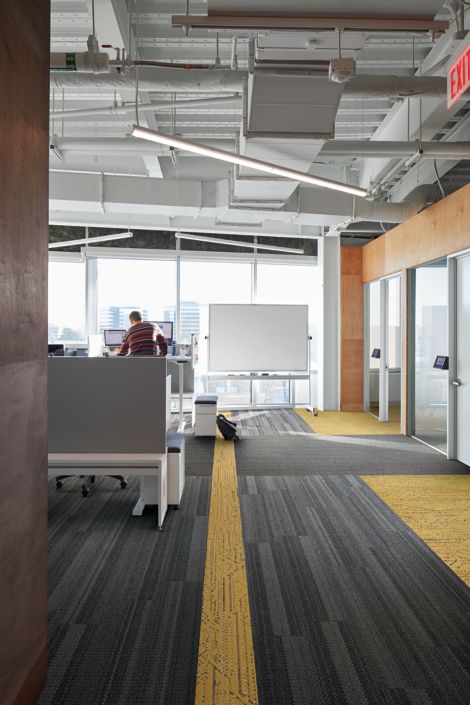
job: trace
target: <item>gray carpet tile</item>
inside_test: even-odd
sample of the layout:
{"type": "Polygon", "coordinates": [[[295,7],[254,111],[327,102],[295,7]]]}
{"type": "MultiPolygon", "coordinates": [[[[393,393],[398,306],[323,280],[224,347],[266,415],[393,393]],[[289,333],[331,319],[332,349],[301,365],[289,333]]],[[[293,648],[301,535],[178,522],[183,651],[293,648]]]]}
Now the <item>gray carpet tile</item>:
{"type": "Polygon", "coordinates": [[[69,478],[59,492],[50,481],[49,550],[49,678],[37,705],[193,705],[194,700],[210,488],[210,477],[188,477],[180,508],[168,511],[163,533],[155,529],[155,512],[149,509],[142,517],[131,517],[130,512],[138,496],[138,481],[133,477],[124,491],[110,478],[98,478],[89,498],[82,498],[78,479],[69,478]]]}
{"type": "Polygon", "coordinates": [[[204,437],[195,437],[188,434],[185,444],[185,455],[186,475],[193,476],[210,476],[212,472],[214,449],[215,442],[214,438],[204,437]]]}
{"type": "Polygon", "coordinates": [[[400,436],[369,436],[365,437],[353,436],[323,436],[302,434],[297,436],[288,436],[264,438],[243,438],[235,444],[237,467],[237,472],[241,475],[335,474],[421,474],[440,473],[445,474],[466,473],[470,471],[468,467],[457,461],[448,461],[444,455],[413,439],[400,436]]]}
{"type": "Polygon", "coordinates": [[[239,477],[239,483],[260,705],[467,705],[470,700],[470,590],[357,476],[329,476],[239,477]]]}
{"type": "Polygon", "coordinates": [[[255,436],[268,436],[290,434],[313,434],[313,431],[293,409],[272,409],[268,410],[249,410],[231,411],[232,419],[237,422],[237,432],[240,437],[255,436]]]}

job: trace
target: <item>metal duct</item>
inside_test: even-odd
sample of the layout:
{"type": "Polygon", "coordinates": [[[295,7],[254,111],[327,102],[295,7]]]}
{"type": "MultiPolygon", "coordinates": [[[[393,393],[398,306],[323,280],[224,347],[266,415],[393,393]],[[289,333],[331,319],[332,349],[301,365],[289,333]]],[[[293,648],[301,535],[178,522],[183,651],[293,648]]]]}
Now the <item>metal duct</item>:
{"type": "MultiPolygon", "coordinates": [[[[232,93],[241,91],[246,72],[217,69],[208,70],[194,69],[182,69],[160,68],[141,66],[138,70],[139,89],[143,91],[178,92],[227,92],[232,93]]],[[[110,73],[97,75],[81,73],[71,73],[51,72],[50,81],[51,88],[71,88],[98,89],[135,90],[136,80],[136,70],[134,66],[123,72],[112,66],[110,73]]]]}
{"type": "Polygon", "coordinates": [[[446,98],[447,94],[447,78],[438,76],[392,76],[357,75],[344,84],[344,95],[349,96],[393,97],[399,97],[422,96],[440,98],[446,98]]]}
{"type": "MultiPolygon", "coordinates": [[[[242,92],[244,79],[249,75],[245,72],[221,69],[177,69],[140,66],[138,70],[139,85],[142,91],[183,92],[242,92]]],[[[359,75],[344,84],[344,96],[394,97],[423,96],[443,98],[447,95],[446,78],[442,77],[416,76],[387,76],[359,75]]],[[[104,74],[97,74],[58,72],[52,72],[50,78],[51,88],[79,88],[103,90],[108,88],[112,89],[135,90],[136,71],[134,66],[122,73],[115,67],[111,67],[111,72],[104,74]]],[[[301,77],[306,75],[302,70],[274,70],[267,72],[263,71],[262,76],[283,77],[294,76],[301,77]]]]}

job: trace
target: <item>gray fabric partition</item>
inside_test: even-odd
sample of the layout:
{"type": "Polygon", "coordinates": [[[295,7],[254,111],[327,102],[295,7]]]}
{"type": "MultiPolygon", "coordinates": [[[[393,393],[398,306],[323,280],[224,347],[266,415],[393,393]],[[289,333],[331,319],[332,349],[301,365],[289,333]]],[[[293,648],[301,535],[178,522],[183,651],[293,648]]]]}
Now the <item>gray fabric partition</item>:
{"type": "Polygon", "coordinates": [[[166,359],[157,357],[101,358],[57,358],[48,359],[49,421],[49,453],[165,453],[166,415],[166,359]]]}

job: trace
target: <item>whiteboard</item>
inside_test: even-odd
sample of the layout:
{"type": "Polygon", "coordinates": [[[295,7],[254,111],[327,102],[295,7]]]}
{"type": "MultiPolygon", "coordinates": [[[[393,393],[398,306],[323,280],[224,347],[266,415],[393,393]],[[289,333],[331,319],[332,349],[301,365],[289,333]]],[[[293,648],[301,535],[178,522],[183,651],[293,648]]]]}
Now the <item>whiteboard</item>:
{"type": "Polygon", "coordinates": [[[218,304],[209,304],[209,356],[208,369],[212,372],[272,372],[279,371],[306,372],[308,368],[308,305],[218,304]]]}

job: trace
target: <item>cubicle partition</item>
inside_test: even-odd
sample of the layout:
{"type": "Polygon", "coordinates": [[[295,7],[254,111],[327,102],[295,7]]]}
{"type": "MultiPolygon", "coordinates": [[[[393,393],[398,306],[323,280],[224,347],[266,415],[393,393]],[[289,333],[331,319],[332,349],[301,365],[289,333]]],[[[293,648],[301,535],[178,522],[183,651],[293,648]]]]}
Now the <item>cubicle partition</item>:
{"type": "MultiPolygon", "coordinates": [[[[50,475],[63,476],[76,474],[88,476],[101,475],[121,476],[134,475],[154,477],[157,483],[157,523],[161,530],[167,507],[167,458],[166,435],[170,417],[170,378],[166,373],[166,359],[157,357],[89,358],[65,358],[49,358],[49,447],[48,462],[50,475]]],[[[142,512],[140,498],[133,512],[139,516],[142,512]]]]}
{"type": "Polygon", "coordinates": [[[166,359],[157,357],[79,358],[48,358],[49,424],[49,453],[165,453],[166,409],[166,359]]]}

